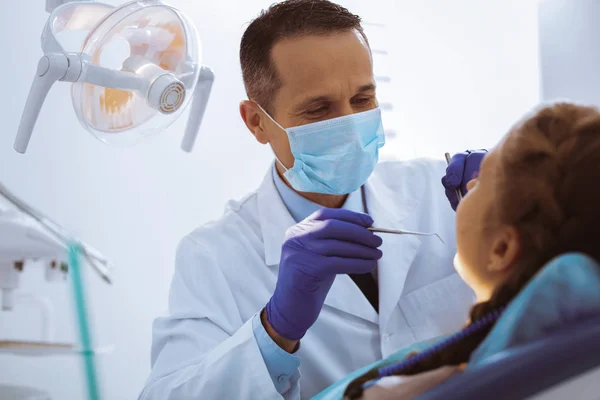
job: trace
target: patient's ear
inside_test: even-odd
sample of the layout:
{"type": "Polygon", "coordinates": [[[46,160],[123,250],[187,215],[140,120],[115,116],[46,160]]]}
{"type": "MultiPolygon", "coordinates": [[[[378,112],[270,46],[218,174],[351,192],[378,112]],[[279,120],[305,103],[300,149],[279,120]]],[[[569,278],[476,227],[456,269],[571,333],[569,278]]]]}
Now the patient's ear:
{"type": "Polygon", "coordinates": [[[495,236],[495,238],[492,244],[492,250],[487,268],[489,272],[493,274],[498,273],[505,273],[509,271],[518,258],[521,250],[520,237],[518,230],[514,227],[510,226],[504,226],[495,236]]]}

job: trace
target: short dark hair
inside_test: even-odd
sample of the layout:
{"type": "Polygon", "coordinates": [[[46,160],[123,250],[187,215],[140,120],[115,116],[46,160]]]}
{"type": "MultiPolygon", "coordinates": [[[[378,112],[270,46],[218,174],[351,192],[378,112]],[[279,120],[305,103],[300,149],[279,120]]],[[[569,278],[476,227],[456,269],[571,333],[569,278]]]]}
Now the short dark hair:
{"type": "Polygon", "coordinates": [[[267,10],[263,10],[258,17],[251,22],[242,36],[240,48],[240,60],[244,85],[249,99],[255,100],[270,113],[272,113],[272,102],[275,94],[281,85],[271,54],[274,45],[280,40],[307,35],[322,35],[353,30],[358,30],[368,44],[366,36],[361,25],[361,17],[353,14],[343,7],[328,0],[287,0],[272,5],[267,10]]]}

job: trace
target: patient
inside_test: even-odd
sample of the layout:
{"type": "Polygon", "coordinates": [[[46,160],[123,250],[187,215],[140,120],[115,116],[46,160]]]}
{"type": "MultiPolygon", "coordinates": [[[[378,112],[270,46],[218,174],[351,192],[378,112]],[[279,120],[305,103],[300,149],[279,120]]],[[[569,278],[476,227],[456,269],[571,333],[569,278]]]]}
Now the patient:
{"type": "MultiPolygon", "coordinates": [[[[516,125],[508,135],[483,160],[479,174],[468,185],[468,192],[457,209],[457,251],[454,264],[461,277],[471,286],[477,297],[477,303],[472,307],[467,327],[507,305],[549,260],[566,252],[582,252],[600,261],[600,169],[600,112],[593,108],[562,103],[546,107],[516,125]]],[[[378,374],[373,370],[352,382],[346,392],[346,397],[369,399],[409,399],[458,373],[493,327],[493,323],[474,334],[400,372],[401,377],[387,378],[387,389],[380,385],[365,389],[361,396],[360,386],[378,374]]]]}

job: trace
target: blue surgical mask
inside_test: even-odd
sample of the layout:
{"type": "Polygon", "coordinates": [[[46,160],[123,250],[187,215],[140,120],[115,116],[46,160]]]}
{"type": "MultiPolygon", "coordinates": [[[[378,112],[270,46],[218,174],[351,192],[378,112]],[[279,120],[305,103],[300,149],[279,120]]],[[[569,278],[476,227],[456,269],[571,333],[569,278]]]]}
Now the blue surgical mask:
{"type": "Polygon", "coordinates": [[[293,188],[300,192],[306,192],[339,195],[349,194],[362,186],[372,173],[378,161],[379,148],[385,144],[385,137],[379,108],[367,111],[290,128],[284,128],[259,106],[262,111],[278,126],[287,133],[292,154],[295,160],[293,167],[289,170],[277,159],[279,163],[285,170],[284,176],[293,188]]]}

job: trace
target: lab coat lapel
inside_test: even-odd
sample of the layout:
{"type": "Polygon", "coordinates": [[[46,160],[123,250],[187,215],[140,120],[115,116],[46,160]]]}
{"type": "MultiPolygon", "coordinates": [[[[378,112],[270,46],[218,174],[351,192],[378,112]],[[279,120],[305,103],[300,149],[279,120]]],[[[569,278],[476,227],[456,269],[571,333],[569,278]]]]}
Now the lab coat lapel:
{"type": "MultiPolygon", "coordinates": [[[[383,256],[378,265],[379,305],[379,323],[381,332],[385,331],[386,327],[402,293],[409,269],[421,244],[421,237],[412,235],[379,234],[383,240],[381,248],[383,256]]],[[[395,183],[402,186],[401,190],[391,190],[375,179],[369,181],[365,188],[366,202],[369,213],[374,220],[374,226],[393,229],[419,230],[418,222],[419,218],[419,204],[425,187],[419,182],[408,181],[395,183]]]]}
{"type": "Polygon", "coordinates": [[[272,173],[271,169],[269,169],[257,193],[258,215],[264,246],[265,262],[267,266],[275,266],[279,264],[281,253],[281,247],[285,238],[285,231],[296,223],[281,198],[273,181],[272,173]]]}
{"type": "MultiPolygon", "coordinates": [[[[270,267],[279,265],[281,254],[281,247],[285,238],[285,231],[296,223],[295,222],[281,198],[273,181],[272,172],[269,170],[258,191],[258,215],[264,246],[265,264],[270,267]]],[[[346,313],[354,315],[377,324],[378,320],[377,313],[348,275],[338,275],[325,301],[325,305],[335,308],[346,313]]]]}
{"type": "Polygon", "coordinates": [[[349,275],[337,275],[335,280],[325,300],[325,305],[331,307],[348,314],[353,315],[376,324],[378,323],[378,314],[358,287],[352,280],[349,275]]]}

